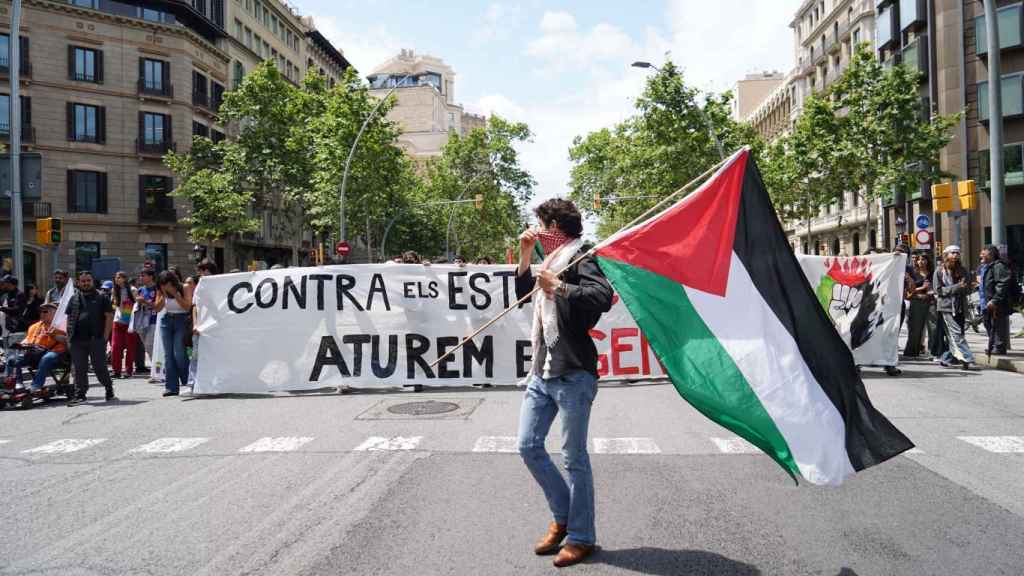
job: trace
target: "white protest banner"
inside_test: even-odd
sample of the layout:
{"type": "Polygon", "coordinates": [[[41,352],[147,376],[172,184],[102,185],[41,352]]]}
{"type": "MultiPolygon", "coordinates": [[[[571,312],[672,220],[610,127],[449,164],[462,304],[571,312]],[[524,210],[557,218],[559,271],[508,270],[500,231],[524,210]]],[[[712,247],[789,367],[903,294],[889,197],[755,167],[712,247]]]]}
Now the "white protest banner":
{"type": "MultiPolygon", "coordinates": [[[[529,303],[502,319],[433,370],[429,364],[515,301],[515,266],[469,266],[384,264],[293,268],[203,277],[195,294],[201,356],[196,375],[195,393],[257,393],[270,391],[315,389],[332,386],[387,387],[416,384],[435,385],[466,385],[476,383],[511,384],[525,378],[531,366],[530,324],[533,310],[529,303]]],[[[634,378],[665,374],[623,304],[617,300],[592,333],[599,352],[599,371],[604,378],[634,378]]]]}
{"type": "Polygon", "coordinates": [[[895,366],[898,362],[898,343],[905,271],[906,256],[902,254],[879,254],[850,257],[841,256],[833,257],[796,254],[801,266],[819,301],[829,316],[843,340],[851,350],[858,365],[895,366]]]}

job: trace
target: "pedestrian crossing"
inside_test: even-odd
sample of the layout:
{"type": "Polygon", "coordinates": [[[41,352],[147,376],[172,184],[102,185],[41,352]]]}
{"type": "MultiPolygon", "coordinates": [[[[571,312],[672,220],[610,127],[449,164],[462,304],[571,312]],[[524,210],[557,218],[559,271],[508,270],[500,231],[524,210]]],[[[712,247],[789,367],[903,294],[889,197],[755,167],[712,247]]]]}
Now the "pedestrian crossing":
{"type": "MultiPolygon", "coordinates": [[[[450,445],[440,446],[423,436],[370,436],[345,451],[359,452],[422,451],[434,452],[469,451],[479,453],[518,454],[518,444],[516,436],[480,436],[468,447],[453,450],[450,445]]],[[[54,440],[37,446],[20,447],[23,441],[0,437],[0,454],[11,450],[26,455],[47,456],[85,452],[110,443],[107,438],[67,438],[54,440]]],[[[598,437],[591,438],[591,452],[600,455],[656,455],[664,453],[655,440],[648,437],[598,437]]],[[[126,455],[152,455],[186,453],[211,444],[216,440],[208,437],[166,437],[155,439],[127,450],[126,455]]],[[[318,438],[302,436],[262,437],[239,448],[227,449],[238,454],[282,453],[301,451],[307,447],[316,448],[318,438]]],[[[1024,436],[1005,436],[958,436],[956,441],[993,454],[1024,454],[1024,436]]],[[[707,451],[702,453],[731,455],[758,454],[760,450],[741,437],[707,437],[707,451]]],[[[923,455],[927,453],[919,448],[909,450],[906,455],[923,455]]]]}

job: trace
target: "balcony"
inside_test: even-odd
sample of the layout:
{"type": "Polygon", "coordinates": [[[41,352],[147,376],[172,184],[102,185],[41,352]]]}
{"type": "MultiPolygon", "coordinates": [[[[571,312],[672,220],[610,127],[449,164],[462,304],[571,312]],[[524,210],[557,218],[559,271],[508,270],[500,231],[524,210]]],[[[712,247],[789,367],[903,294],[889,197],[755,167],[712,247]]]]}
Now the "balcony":
{"type": "MultiPolygon", "coordinates": [[[[24,144],[30,144],[35,142],[36,138],[35,128],[30,124],[23,123],[21,131],[21,142],[24,144]]],[[[0,122],[0,140],[5,141],[9,141],[10,137],[10,127],[8,122],[0,122]]]]}
{"type": "Polygon", "coordinates": [[[161,157],[170,151],[176,151],[176,143],[169,141],[150,142],[137,139],[136,144],[137,153],[141,156],[157,156],[161,157]]]}
{"type": "MultiPolygon", "coordinates": [[[[22,218],[46,218],[51,217],[52,211],[52,206],[50,202],[44,202],[36,200],[22,200],[22,218]]],[[[10,220],[11,214],[12,200],[9,198],[0,198],[0,220],[10,220]]]]}
{"type": "Polygon", "coordinates": [[[907,67],[921,73],[920,82],[924,83],[927,79],[929,70],[928,61],[928,52],[927,48],[928,42],[926,34],[918,37],[912,42],[906,45],[902,52],[902,64],[907,67]]]}
{"type": "Polygon", "coordinates": [[[839,39],[839,35],[835,33],[830,33],[827,35],[826,46],[826,53],[833,54],[840,49],[842,45],[839,39]]]}
{"type": "Polygon", "coordinates": [[[900,31],[905,31],[924,27],[927,23],[927,4],[926,0],[900,0],[899,7],[900,31]]]}
{"type": "MultiPolygon", "coordinates": [[[[997,23],[999,34],[1000,51],[1024,49],[1024,37],[1022,37],[1022,29],[1024,29],[1024,7],[1020,4],[1015,4],[1008,6],[1002,7],[997,10],[997,23]]],[[[975,53],[981,58],[987,60],[988,50],[987,31],[985,18],[982,14],[974,19],[975,35],[975,53]]]]}
{"type": "MultiPolygon", "coordinates": [[[[32,78],[32,66],[30,61],[22,59],[20,66],[19,75],[22,78],[32,78]]],[[[8,57],[0,57],[0,77],[9,77],[10,72],[9,61],[8,57]]]]}
{"type": "Polygon", "coordinates": [[[137,93],[141,96],[155,97],[171,99],[174,95],[173,85],[165,82],[149,80],[140,78],[137,82],[137,93]]]}
{"type": "Polygon", "coordinates": [[[172,204],[161,206],[154,205],[152,206],[144,206],[139,208],[139,221],[143,223],[165,223],[172,224],[177,222],[177,214],[172,204]]]}
{"type": "Polygon", "coordinates": [[[839,39],[843,41],[847,40],[850,38],[852,30],[852,21],[846,21],[840,25],[839,32],[839,39]]]}

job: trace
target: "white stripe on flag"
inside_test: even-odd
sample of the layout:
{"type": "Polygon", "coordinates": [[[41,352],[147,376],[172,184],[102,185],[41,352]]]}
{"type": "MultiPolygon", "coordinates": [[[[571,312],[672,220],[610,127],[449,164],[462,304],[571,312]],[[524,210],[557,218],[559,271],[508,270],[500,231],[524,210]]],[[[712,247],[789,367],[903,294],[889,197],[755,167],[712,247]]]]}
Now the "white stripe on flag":
{"type": "Polygon", "coordinates": [[[71,285],[71,280],[69,280],[63,291],[61,299],[55,312],[54,317],[51,323],[53,327],[66,332],[67,330],[67,309],[73,295],[76,291],[71,285]]]}
{"type": "Polygon", "coordinates": [[[726,296],[721,297],[686,287],[689,299],[705,323],[735,363],[788,444],[802,476],[814,484],[836,485],[854,472],[845,448],[845,421],[817,382],[805,362],[794,339],[763,298],[737,255],[732,253],[726,296]]]}

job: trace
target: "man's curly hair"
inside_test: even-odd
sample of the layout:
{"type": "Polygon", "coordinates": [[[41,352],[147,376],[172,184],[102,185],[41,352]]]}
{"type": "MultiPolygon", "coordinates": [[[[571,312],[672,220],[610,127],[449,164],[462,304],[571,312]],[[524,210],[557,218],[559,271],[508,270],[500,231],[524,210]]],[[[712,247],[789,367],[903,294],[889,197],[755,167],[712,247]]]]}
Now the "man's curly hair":
{"type": "Polygon", "coordinates": [[[581,237],[583,229],[581,213],[571,201],[556,198],[545,201],[534,209],[534,213],[543,224],[550,225],[553,221],[562,232],[571,237],[576,238],[581,237]]]}

